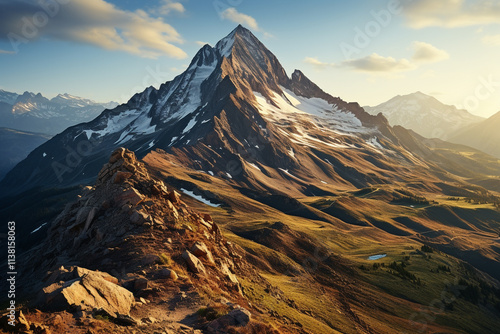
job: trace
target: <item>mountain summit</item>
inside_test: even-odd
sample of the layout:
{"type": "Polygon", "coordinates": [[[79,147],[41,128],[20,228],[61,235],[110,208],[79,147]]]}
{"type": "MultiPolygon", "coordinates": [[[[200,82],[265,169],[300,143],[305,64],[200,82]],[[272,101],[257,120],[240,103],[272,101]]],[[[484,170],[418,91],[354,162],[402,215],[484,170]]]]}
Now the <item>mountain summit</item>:
{"type": "Polygon", "coordinates": [[[410,129],[427,138],[435,138],[446,139],[454,132],[469,125],[483,121],[482,117],[476,116],[463,109],[458,109],[454,106],[450,105],[445,105],[435,98],[419,91],[414,93],[406,95],[399,95],[377,106],[371,107],[363,107],[367,112],[374,115],[381,113],[387,118],[390,124],[394,126],[398,125],[410,129]]]}
{"type": "MultiPolygon", "coordinates": [[[[313,164],[323,174],[333,167],[324,161],[327,157],[315,157],[314,161],[301,161],[293,154],[303,152],[305,160],[311,159],[306,151],[319,145],[334,147],[349,147],[355,145],[378,154],[380,145],[376,138],[390,137],[397,143],[384,117],[368,115],[357,103],[348,103],[323,91],[298,70],[289,77],[277,58],[246,28],[239,26],[213,47],[206,45],[197,52],[186,71],[157,88],[150,87],[141,93],[136,94],[125,104],[104,112],[92,121],[71,127],[34,151],[7,176],[1,186],[19,190],[56,184],[63,186],[92,182],[109,152],[119,146],[125,146],[141,156],[156,148],[167,150],[190,165],[226,177],[247,181],[250,173],[245,172],[250,163],[258,163],[276,170],[294,168],[299,170],[302,164],[313,164]],[[356,133],[356,140],[349,133],[356,133]]],[[[330,172],[338,175],[339,171],[332,170],[321,177],[327,179],[330,172]]],[[[359,181],[346,174],[349,183],[359,181]]]]}

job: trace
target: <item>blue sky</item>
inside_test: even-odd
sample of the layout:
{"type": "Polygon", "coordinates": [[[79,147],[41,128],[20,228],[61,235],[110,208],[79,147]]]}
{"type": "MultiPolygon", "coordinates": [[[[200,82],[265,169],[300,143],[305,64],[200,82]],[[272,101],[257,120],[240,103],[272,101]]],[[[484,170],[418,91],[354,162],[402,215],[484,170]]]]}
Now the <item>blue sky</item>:
{"type": "Polygon", "coordinates": [[[500,110],[500,69],[497,64],[500,54],[500,4],[486,0],[369,0],[349,1],[175,0],[41,0],[0,0],[0,89],[21,93],[26,90],[41,93],[49,98],[63,92],[96,100],[125,102],[130,96],[150,85],[158,86],[183,71],[203,42],[213,45],[240,23],[250,29],[279,59],[289,74],[298,68],[330,94],[365,105],[379,104],[394,96],[420,91],[434,96],[443,102],[466,108],[473,113],[486,117],[500,110]]]}

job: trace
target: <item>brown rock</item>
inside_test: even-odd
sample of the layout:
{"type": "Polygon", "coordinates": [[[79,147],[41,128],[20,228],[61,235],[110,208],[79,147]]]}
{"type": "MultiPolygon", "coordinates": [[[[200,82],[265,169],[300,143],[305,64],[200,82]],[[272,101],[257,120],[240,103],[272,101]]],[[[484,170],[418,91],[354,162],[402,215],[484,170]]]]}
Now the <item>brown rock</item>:
{"type": "Polygon", "coordinates": [[[144,196],[139,193],[135,188],[131,188],[124,191],[116,196],[115,200],[123,205],[124,204],[130,203],[131,205],[135,206],[144,200],[144,196]]]}
{"type": "Polygon", "coordinates": [[[208,333],[218,333],[223,332],[230,327],[235,327],[233,326],[241,327],[246,326],[250,322],[251,318],[251,313],[247,310],[239,306],[232,310],[227,314],[214,320],[207,325],[208,333]]]}
{"type": "Polygon", "coordinates": [[[208,214],[204,214],[203,217],[203,219],[207,222],[213,222],[213,221],[212,217],[208,214]]]}
{"type": "Polygon", "coordinates": [[[16,327],[22,332],[25,331],[25,332],[30,330],[31,323],[27,320],[21,310],[19,313],[17,319],[18,322],[16,327]]]}
{"type": "Polygon", "coordinates": [[[152,254],[148,254],[142,258],[141,263],[142,265],[147,266],[155,264],[160,262],[160,257],[157,255],[152,254]]]}
{"type": "Polygon", "coordinates": [[[170,192],[168,196],[170,201],[175,204],[179,204],[180,202],[180,197],[181,195],[176,191],[174,190],[170,192]]]}
{"type": "Polygon", "coordinates": [[[90,273],[100,276],[101,278],[109,282],[116,284],[118,284],[118,279],[105,272],[96,271],[92,271],[88,269],[81,267],[74,267],[73,272],[76,279],[77,277],[81,278],[86,275],[90,273]]]}
{"type": "Polygon", "coordinates": [[[144,223],[145,221],[149,220],[149,215],[146,213],[142,211],[134,211],[132,215],[130,217],[130,221],[135,224],[138,225],[140,225],[144,223]]]}
{"type": "Polygon", "coordinates": [[[186,262],[190,270],[195,273],[199,273],[206,274],[206,272],[205,268],[203,264],[198,258],[188,251],[187,250],[183,252],[182,256],[183,258],[186,262]]]}
{"type": "Polygon", "coordinates": [[[119,148],[117,148],[112,154],[109,160],[109,163],[112,164],[119,160],[123,159],[124,154],[126,150],[125,148],[121,147],[119,148]]]}
{"type": "Polygon", "coordinates": [[[68,310],[75,305],[80,307],[84,311],[91,311],[95,308],[101,308],[110,314],[129,314],[131,306],[134,301],[133,293],[119,286],[104,279],[102,273],[98,273],[90,271],[81,277],[64,283],[60,288],[56,289],[52,286],[44,289],[46,303],[44,307],[55,310],[68,310]]]}
{"type": "Polygon", "coordinates": [[[158,273],[159,276],[163,278],[169,278],[173,280],[177,280],[178,278],[178,276],[175,271],[166,268],[162,268],[158,273]]]}
{"type": "Polygon", "coordinates": [[[126,179],[130,178],[133,174],[130,172],[118,171],[113,175],[112,180],[112,182],[116,184],[123,183],[126,179]]]}
{"type": "Polygon", "coordinates": [[[138,292],[142,290],[147,289],[149,286],[149,281],[145,278],[139,278],[134,281],[134,290],[138,292]]]}
{"type": "Polygon", "coordinates": [[[158,321],[153,317],[149,316],[149,317],[142,318],[141,321],[145,323],[154,323],[158,321]]]}
{"type": "Polygon", "coordinates": [[[213,229],[212,228],[212,224],[211,224],[203,219],[204,218],[199,218],[198,222],[209,230],[213,229]]]}
{"type": "Polygon", "coordinates": [[[154,218],[153,220],[156,225],[163,225],[164,223],[164,221],[162,219],[158,218],[154,218]]]}
{"type": "Polygon", "coordinates": [[[211,253],[203,242],[199,241],[196,241],[191,248],[191,251],[195,256],[200,257],[206,259],[209,263],[214,264],[215,264],[213,257],[211,253]]]}
{"type": "Polygon", "coordinates": [[[219,267],[220,271],[233,283],[235,284],[239,284],[239,282],[236,276],[232,273],[227,264],[228,263],[222,262],[219,267]]]}

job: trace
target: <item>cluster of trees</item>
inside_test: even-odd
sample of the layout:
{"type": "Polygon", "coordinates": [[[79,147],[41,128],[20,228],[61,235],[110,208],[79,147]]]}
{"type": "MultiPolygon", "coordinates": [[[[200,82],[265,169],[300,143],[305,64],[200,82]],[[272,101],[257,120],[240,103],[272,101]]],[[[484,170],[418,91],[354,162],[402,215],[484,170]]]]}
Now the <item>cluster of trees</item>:
{"type": "Polygon", "coordinates": [[[451,268],[449,266],[443,265],[438,265],[438,268],[435,270],[431,269],[431,272],[439,273],[440,271],[447,272],[451,272],[451,268]]]}
{"type": "Polygon", "coordinates": [[[458,281],[458,285],[454,289],[459,292],[459,298],[463,299],[472,303],[477,304],[481,303],[485,305],[492,305],[500,311],[500,289],[492,286],[479,278],[478,284],[469,281],[463,278],[458,281]]]}
{"type": "Polygon", "coordinates": [[[403,279],[408,280],[413,283],[418,285],[422,285],[420,278],[417,278],[415,274],[412,273],[405,269],[406,265],[404,261],[400,263],[394,261],[388,265],[390,269],[389,272],[394,275],[395,275],[403,279]]]}
{"type": "Polygon", "coordinates": [[[429,247],[431,246],[424,245],[421,247],[421,251],[427,253],[432,253],[434,252],[433,248],[429,247]]]}
{"type": "MultiPolygon", "coordinates": [[[[492,195],[488,193],[484,194],[485,193],[478,193],[473,195],[469,194],[468,194],[463,198],[466,203],[475,204],[493,204],[497,210],[500,210],[500,198],[496,196],[492,195]]],[[[447,199],[451,201],[459,201],[462,199],[459,197],[448,197],[447,199]]]]}

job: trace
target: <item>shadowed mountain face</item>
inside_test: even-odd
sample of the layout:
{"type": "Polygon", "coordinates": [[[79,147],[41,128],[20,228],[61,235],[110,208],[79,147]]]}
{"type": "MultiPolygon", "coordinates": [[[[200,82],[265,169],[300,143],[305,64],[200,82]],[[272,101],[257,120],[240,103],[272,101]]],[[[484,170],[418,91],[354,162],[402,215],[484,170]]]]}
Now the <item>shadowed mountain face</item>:
{"type": "Polygon", "coordinates": [[[496,158],[500,158],[500,134],[498,130],[500,125],[500,111],[498,113],[483,121],[458,130],[451,134],[449,140],[451,142],[470,146],[496,157],[496,158]]]}
{"type": "MultiPolygon", "coordinates": [[[[60,239],[46,241],[51,255],[37,259],[45,266],[61,265],[70,258],[94,269],[114,270],[127,283],[127,272],[118,263],[134,263],[134,274],[156,278],[151,265],[141,274],[143,264],[135,266],[134,254],[165,250],[172,251],[176,265],[183,266],[182,251],[198,238],[212,240],[204,234],[199,214],[192,225],[182,225],[192,211],[178,200],[178,193],[162,191],[164,185],[179,192],[189,205],[211,214],[229,241],[215,242],[213,254],[234,242],[243,248],[237,251],[248,268],[257,268],[262,277],[241,275],[241,296],[252,303],[265,320],[278,321],[286,333],[344,333],[445,332],[487,333],[498,327],[499,288],[498,205],[500,165],[495,158],[471,148],[437,139],[427,139],[400,126],[391,127],[383,115],[370,115],[356,103],[348,103],[323,91],[297,69],[289,76],[272,53],[252,33],[240,26],[212,47],[207,45],[200,49],[185,72],[157,88],[150,87],[114,109],[106,110],[92,121],[72,126],[36,149],[0,182],[3,197],[1,215],[19,222],[15,229],[30,236],[27,248],[41,239],[45,228],[34,230],[48,219],[47,207],[56,212],[81,185],[98,183],[62,213],[47,233],[60,239]],[[425,309],[443,295],[462,288],[465,292],[444,300],[442,312],[424,325],[414,321],[415,310],[425,309]],[[113,252],[113,262],[95,254],[84,259],[78,249],[90,253],[97,246],[104,255],[113,252]],[[108,156],[118,147],[128,148],[116,150],[135,163],[131,166],[108,156]],[[22,207],[33,205],[39,215],[23,216],[22,207]],[[181,211],[171,227],[161,219],[181,211]],[[164,236],[174,236],[172,246],[165,246],[164,236]],[[141,221],[139,235],[129,221],[141,221]],[[463,316],[471,314],[480,321],[472,323],[463,316]],[[146,242],[128,242],[141,235],[146,242]],[[103,177],[108,188],[102,188],[103,177]]],[[[195,274],[181,279],[188,284],[195,274]]]]}
{"type": "Polygon", "coordinates": [[[2,145],[0,148],[0,156],[2,156],[2,160],[0,164],[0,179],[2,179],[7,173],[10,170],[19,162],[28,156],[28,155],[32,150],[50,139],[51,136],[43,134],[26,132],[7,128],[0,128],[0,141],[2,145]]]}

